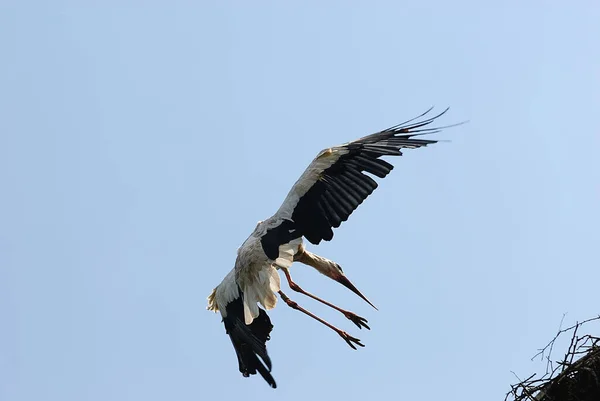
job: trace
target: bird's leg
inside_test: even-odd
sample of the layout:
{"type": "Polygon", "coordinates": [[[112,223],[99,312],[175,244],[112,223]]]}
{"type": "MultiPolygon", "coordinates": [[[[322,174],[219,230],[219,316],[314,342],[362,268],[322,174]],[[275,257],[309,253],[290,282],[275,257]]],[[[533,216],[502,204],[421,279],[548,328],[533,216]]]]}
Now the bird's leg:
{"type": "Polygon", "coordinates": [[[303,294],[328,306],[342,313],[347,318],[353,322],[360,329],[364,327],[370,330],[370,328],[367,324],[368,321],[364,318],[359,316],[354,313],[341,308],[331,303],[308,292],[304,290],[293,281],[289,272],[288,268],[282,268],[291,289],[296,292],[303,294]]]}
{"type": "Polygon", "coordinates": [[[351,336],[347,333],[315,315],[302,307],[288,297],[280,290],[278,292],[284,302],[293,309],[297,310],[309,316],[323,324],[328,327],[334,331],[343,338],[350,347],[356,350],[356,345],[363,347],[365,346],[356,338],[351,336]]]}

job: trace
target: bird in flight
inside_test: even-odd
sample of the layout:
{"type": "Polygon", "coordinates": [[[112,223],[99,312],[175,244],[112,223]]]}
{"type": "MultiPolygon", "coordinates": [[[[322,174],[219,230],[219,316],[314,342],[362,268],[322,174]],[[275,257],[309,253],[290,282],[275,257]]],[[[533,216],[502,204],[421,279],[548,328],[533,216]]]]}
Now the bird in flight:
{"type": "Polygon", "coordinates": [[[278,211],[271,217],[258,223],[255,229],[238,250],[234,267],[208,297],[208,310],[221,313],[223,324],[236,352],[240,371],[244,377],[259,373],[272,388],[276,388],[276,383],[271,373],[272,363],[265,347],[273,327],[266,311],[275,307],[278,295],[289,306],[317,320],[337,333],[351,348],[364,347],[361,341],[305,309],[292,300],[281,290],[278,270],[282,270],[291,289],[314,299],[340,312],[357,326],[369,329],[366,319],[326,301],[304,290],[292,280],[289,270],[293,262],[299,262],[312,267],[324,275],[342,284],[371,305],[375,307],[350,281],[337,263],[309,252],[304,246],[303,238],[317,246],[322,240],[329,241],[333,238],[333,229],[338,228],[367,197],[377,188],[378,184],[370,175],[384,179],[394,167],[381,156],[402,156],[402,149],[413,149],[427,146],[439,141],[419,138],[424,135],[436,133],[451,126],[433,128],[429,125],[449,109],[430,117],[429,111],[398,125],[354,141],[322,150],[311,163],[291,189],[278,211]]]}

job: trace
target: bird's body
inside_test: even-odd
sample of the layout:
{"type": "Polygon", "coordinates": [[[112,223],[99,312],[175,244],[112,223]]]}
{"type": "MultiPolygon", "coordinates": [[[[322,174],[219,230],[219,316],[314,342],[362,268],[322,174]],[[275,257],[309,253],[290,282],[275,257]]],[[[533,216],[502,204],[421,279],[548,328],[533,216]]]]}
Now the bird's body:
{"type": "Polygon", "coordinates": [[[377,187],[376,181],[364,172],[383,179],[394,167],[379,157],[403,155],[400,149],[422,147],[437,141],[412,137],[438,132],[436,128],[423,128],[439,116],[412,123],[414,119],[397,126],[357,140],[321,151],[294,185],[279,209],[272,217],[258,223],[254,231],[238,250],[235,266],[209,296],[208,309],[220,312],[237,354],[240,372],[245,376],[259,372],[272,387],[277,387],[270,373],[271,363],[266,351],[266,342],[273,327],[265,311],[275,307],[278,294],[290,306],[318,320],[335,331],[353,348],[357,345],[362,346],[360,341],[312,314],[287,297],[281,290],[279,270],[283,270],[292,290],[305,294],[341,312],[359,327],[367,327],[365,319],[306,292],[291,280],[289,269],[294,261],[309,265],[328,277],[341,283],[372,305],[345,276],[340,266],[336,263],[307,251],[303,244],[303,238],[316,245],[322,240],[330,241],[333,237],[333,228],[339,227],[350,215],[377,187]]]}
{"type": "Polygon", "coordinates": [[[276,306],[277,299],[276,295],[280,288],[280,277],[276,268],[291,266],[295,254],[301,243],[300,237],[286,244],[282,245],[277,258],[271,259],[265,253],[261,240],[269,228],[278,223],[277,219],[269,219],[259,223],[254,231],[238,249],[235,266],[217,288],[213,291],[214,297],[209,298],[209,310],[219,311],[223,314],[226,305],[240,295],[239,291],[243,292],[244,322],[249,325],[258,314],[258,303],[268,310],[276,306]]]}
{"type": "Polygon", "coordinates": [[[276,227],[279,221],[273,218],[259,223],[254,231],[241,246],[238,250],[235,266],[209,296],[209,310],[220,311],[227,331],[230,336],[238,357],[240,371],[245,377],[259,372],[272,387],[276,387],[275,381],[270,374],[271,363],[266,350],[266,342],[269,338],[272,325],[265,311],[258,308],[258,302],[267,310],[274,308],[277,302],[277,294],[280,289],[280,277],[277,271],[278,267],[290,266],[301,242],[299,238],[281,246],[281,251],[275,260],[269,258],[264,251],[261,240],[270,227],[276,227]],[[258,360],[257,356],[261,356],[262,362],[258,360]]]}

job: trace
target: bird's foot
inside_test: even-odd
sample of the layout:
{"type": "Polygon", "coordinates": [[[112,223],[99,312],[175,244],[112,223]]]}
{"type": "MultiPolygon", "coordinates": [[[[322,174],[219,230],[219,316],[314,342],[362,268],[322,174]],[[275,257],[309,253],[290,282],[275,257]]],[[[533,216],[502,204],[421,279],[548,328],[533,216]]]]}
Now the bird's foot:
{"type": "Polygon", "coordinates": [[[356,350],[357,349],[355,345],[355,344],[361,347],[365,347],[364,346],[360,341],[360,340],[350,335],[344,331],[340,330],[338,333],[346,342],[350,347],[356,350]]]}
{"type": "Polygon", "coordinates": [[[364,318],[359,316],[354,313],[349,311],[342,312],[346,318],[350,320],[360,329],[363,327],[367,328],[366,329],[370,330],[370,327],[367,325],[368,321],[364,318]]]}

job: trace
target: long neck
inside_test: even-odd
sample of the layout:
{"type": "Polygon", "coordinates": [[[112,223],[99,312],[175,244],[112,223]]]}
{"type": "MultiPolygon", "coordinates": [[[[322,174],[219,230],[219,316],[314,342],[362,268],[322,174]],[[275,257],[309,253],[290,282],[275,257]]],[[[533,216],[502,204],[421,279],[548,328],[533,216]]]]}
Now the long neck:
{"type": "Polygon", "coordinates": [[[338,264],[332,261],[307,251],[303,247],[299,251],[294,257],[294,260],[310,266],[314,268],[321,273],[335,280],[339,279],[339,277],[343,274],[338,264]]]}
{"type": "Polygon", "coordinates": [[[336,263],[332,261],[314,254],[305,250],[304,246],[300,246],[298,251],[294,256],[294,260],[310,266],[326,276],[340,283],[352,291],[376,309],[377,309],[350,281],[344,274],[340,266],[336,263]]]}

